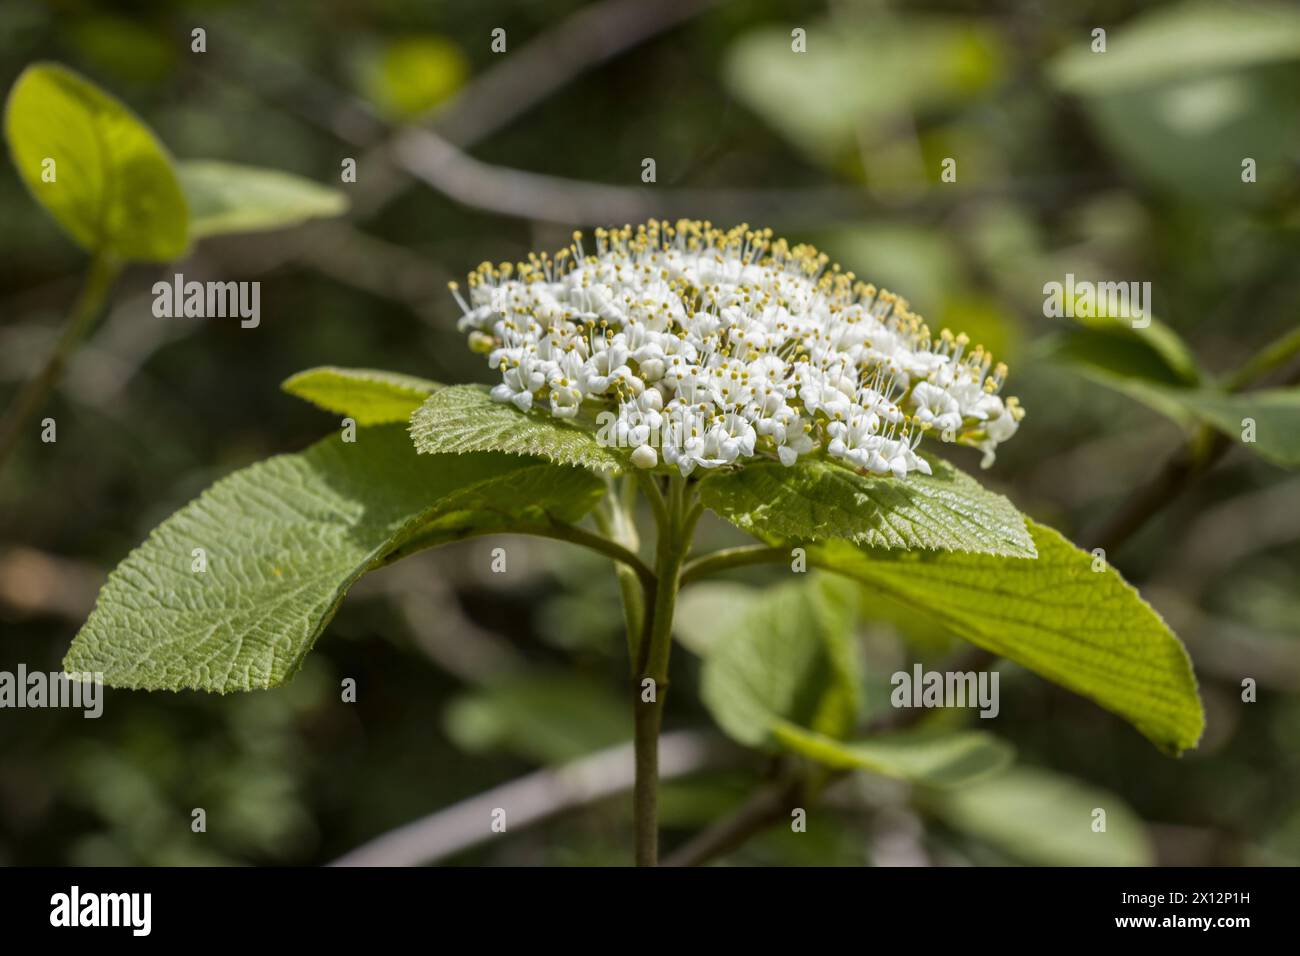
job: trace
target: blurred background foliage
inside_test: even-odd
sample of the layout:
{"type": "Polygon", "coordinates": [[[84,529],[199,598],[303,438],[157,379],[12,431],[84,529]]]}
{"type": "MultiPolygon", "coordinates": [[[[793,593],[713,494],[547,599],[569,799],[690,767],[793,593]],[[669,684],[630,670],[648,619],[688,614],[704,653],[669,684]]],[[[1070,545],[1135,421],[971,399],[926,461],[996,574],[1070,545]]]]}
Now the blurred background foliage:
{"type": "MultiPolygon", "coordinates": [[[[1185,440],[1185,431],[1122,387],[1149,372],[1118,337],[1099,347],[1110,377],[1083,374],[1059,339],[1069,321],[1043,317],[1043,284],[1065,276],[1152,281],[1156,315],[1187,343],[1208,380],[1227,373],[1300,316],[1300,13],[1293,4],[1084,2],[675,2],[318,2],[7,0],[0,10],[0,79],[6,87],[33,60],[58,59],[114,92],[149,122],[175,155],[260,164],[336,184],[344,156],[360,159],[351,216],[269,235],[205,241],[175,272],[262,282],[262,325],[152,317],[149,290],[160,269],[132,266],[47,412],[58,420],[58,443],[25,442],[0,480],[0,668],[55,669],[107,571],[159,521],[217,477],[267,454],[303,447],[338,423],[277,390],[280,380],[313,364],[371,365],[447,381],[487,380],[489,371],[463,347],[445,282],[478,264],[565,243],[571,226],[601,224],[578,204],[544,222],[518,195],[587,182],[616,187],[618,208],[746,220],[816,244],[863,277],[901,292],[936,327],[963,329],[1007,359],[1029,417],[985,480],[1080,543],[1185,440]],[[485,165],[442,190],[399,173],[380,147],[400,124],[425,123],[485,165]],[[566,180],[493,180],[502,167],[566,180]],[[943,158],[958,158],[956,183],[938,182],[943,158]],[[657,160],[657,184],[640,183],[642,158],[657,160]],[[207,53],[190,52],[192,28],[207,29],[207,53]],[[794,27],[807,30],[807,54],[790,53],[794,27]],[[1242,158],[1257,161],[1258,182],[1242,184],[1242,158]],[[1107,29],[1107,53],[1090,52],[1094,28],[1107,29]],[[507,30],[507,53],[491,52],[493,29],[507,30]]],[[[562,544],[485,538],[422,555],[366,579],[349,598],[300,675],[286,689],[231,697],[109,691],[102,720],[54,710],[0,712],[0,864],[321,863],[400,825],[520,776],[629,739],[623,623],[610,567],[562,544]],[[490,549],[507,545],[509,573],[490,574],[490,549]],[[193,808],[206,809],[207,833],[190,832],[193,808]],[[345,677],[357,680],[357,703],[339,700],[345,677]]],[[[1183,636],[1196,662],[1209,722],[1201,747],[1178,761],[1161,756],[1119,718],[1006,664],[995,731],[1018,749],[1016,769],[958,793],[925,792],[862,774],[811,813],[807,834],[776,826],[725,859],[747,863],[1300,863],[1300,479],[1238,447],[1110,557],[1183,636]],[[1106,806],[1112,837],[1103,851],[1076,822],[1106,806]],[[1259,702],[1241,703],[1242,678],[1259,681],[1259,702]]],[[[0,178],[0,388],[9,394],[45,355],[79,283],[82,256],[30,199],[10,166],[0,178]]],[[[630,857],[629,801],[620,795],[508,833],[449,858],[462,863],[623,863],[630,857]]],[[[859,600],[868,704],[887,709],[888,675],[918,660],[937,667],[956,649],[942,629],[908,609],[859,600]]],[[[770,760],[735,753],[664,788],[667,847],[730,811],[774,771],[770,760]]],[[[762,580],[761,572],[687,595],[680,632],[691,650],[762,580]]],[[[668,729],[711,733],[693,653],[678,651],[668,729]]],[[[701,546],[726,546],[736,533],[706,520],[701,546]]]]}

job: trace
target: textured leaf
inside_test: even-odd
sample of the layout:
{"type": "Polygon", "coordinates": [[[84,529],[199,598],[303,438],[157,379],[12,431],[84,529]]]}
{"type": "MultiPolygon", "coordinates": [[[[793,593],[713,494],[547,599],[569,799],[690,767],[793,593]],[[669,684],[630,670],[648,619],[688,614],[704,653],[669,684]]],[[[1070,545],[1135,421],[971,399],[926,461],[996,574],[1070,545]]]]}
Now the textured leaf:
{"type": "Polygon", "coordinates": [[[1013,760],[1014,748],[992,735],[981,731],[937,731],[923,730],[886,734],[863,741],[847,742],[807,731],[789,724],[779,724],[774,731],[777,738],[787,748],[833,768],[847,770],[860,769],[890,777],[935,787],[952,787],[967,784],[1002,770],[1013,760]]]}
{"type": "Polygon", "coordinates": [[[359,431],[355,443],[331,437],[301,453],[277,456],[226,477],[168,519],[109,576],[92,613],[63,662],[67,672],[101,672],[109,685],[151,689],[245,690],[279,685],[295,672],[354,581],[418,535],[424,547],[476,533],[510,529],[520,521],[576,520],[594,505],[604,486],[592,475],[527,459],[488,454],[429,459],[414,454],[400,425],[359,431]],[[194,571],[196,548],[206,551],[207,571],[194,571]]]}
{"type": "Polygon", "coordinates": [[[1036,554],[1023,517],[1006,498],[988,491],[958,469],[938,459],[930,459],[934,475],[914,473],[903,479],[864,475],[832,462],[803,458],[790,468],[775,462],[750,462],[739,470],[713,475],[701,484],[701,499],[706,506],[743,530],[762,538],[801,541],[847,538],[864,545],[878,548],[964,551],[1031,558],[1036,554]]]}
{"type": "Polygon", "coordinates": [[[567,423],[541,412],[525,413],[511,405],[493,401],[484,387],[471,385],[458,385],[441,389],[427,399],[411,418],[411,435],[417,449],[422,453],[441,454],[492,450],[511,454],[539,456],[561,464],[578,465],[607,473],[618,473],[623,461],[613,450],[600,444],[594,432],[567,423]]]}
{"type": "Polygon", "coordinates": [[[1142,821],[1117,795],[1074,779],[1038,769],[1019,767],[959,789],[923,794],[923,805],[953,828],[995,846],[1017,861],[1039,866],[1150,866],[1154,855],[1142,821]],[[1092,828],[1096,808],[1106,811],[1106,831],[1098,832],[1092,828]]]}
{"type": "Polygon", "coordinates": [[[1196,745],[1205,722],[1191,665],[1184,647],[1159,616],[1111,566],[1094,572],[1092,556],[1074,547],[1054,530],[1029,522],[1039,557],[1035,561],[1011,560],[975,554],[907,552],[861,549],[841,540],[809,548],[809,562],[847,575],[912,605],[951,628],[953,633],[998,655],[1010,659],[1124,717],[1161,749],[1175,753],[1196,745]]]}
{"type": "Polygon", "coordinates": [[[779,725],[792,723],[835,736],[846,733],[861,707],[857,652],[851,637],[852,610],[845,603],[830,598],[824,589],[835,585],[815,579],[792,582],[764,592],[755,591],[744,613],[729,622],[706,656],[701,679],[701,697],[723,730],[739,742],[752,746],[774,746],[780,743],[774,732],[779,725]]]}
{"type": "Polygon", "coordinates": [[[295,226],[310,219],[342,215],[348,208],[347,198],[341,191],[283,171],[205,160],[191,160],[178,163],[178,173],[190,210],[189,234],[195,240],[215,235],[272,230],[295,226]]]}
{"type": "Polygon", "coordinates": [[[287,379],[281,386],[283,391],[304,399],[323,409],[351,417],[360,425],[374,425],[409,421],[411,414],[442,385],[422,378],[378,370],[323,366],[306,370],[287,379]]]}
{"type": "Polygon", "coordinates": [[[188,247],[186,202],[168,154],[149,128],[119,101],[78,74],[56,64],[43,63],[28,67],[15,82],[6,105],[5,130],[16,168],[33,197],[86,250],[106,252],[124,260],[167,261],[180,257],[188,247]],[[53,160],[54,182],[43,181],[46,159],[53,160]]]}

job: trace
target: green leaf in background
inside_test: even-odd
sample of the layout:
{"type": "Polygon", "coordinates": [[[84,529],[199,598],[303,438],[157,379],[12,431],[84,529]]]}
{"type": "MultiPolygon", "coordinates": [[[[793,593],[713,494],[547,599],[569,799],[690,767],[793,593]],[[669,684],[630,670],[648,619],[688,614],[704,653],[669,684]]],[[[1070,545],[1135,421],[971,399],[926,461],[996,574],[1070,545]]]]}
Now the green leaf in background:
{"type": "Polygon", "coordinates": [[[1060,55],[1049,70],[1058,88],[1083,98],[1083,106],[1108,146],[1136,173],[1190,203],[1269,204],[1293,181],[1293,158],[1300,145],[1300,126],[1276,119],[1291,114],[1300,73],[1300,11],[1293,5],[1263,3],[1235,4],[1193,2],[1155,8],[1109,32],[1106,53],[1093,53],[1086,37],[1060,55]],[[1246,186],[1240,179],[1242,158],[1256,159],[1258,182],[1246,186]]]}
{"type": "Polygon", "coordinates": [[[859,130],[866,130],[882,142],[888,137],[888,125],[899,117],[962,106],[987,94],[998,84],[1009,56],[996,30],[973,20],[933,17],[875,18],[856,21],[847,16],[843,20],[814,22],[807,27],[808,53],[793,53],[789,28],[765,27],[746,33],[728,50],[723,73],[727,88],[795,146],[830,164],[843,152],[854,149],[859,130]]]}
{"type": "Polygon", "coordinates": [[[1105,54],[1092,53],[1089,40],[1073,45],[1058,57],[1051,67],[1052,76],[1061,89],[1083,95],[1118,93],[1169,81],[1203,76],[1217,72],[1300,58],[1300,12],[1293,6],[1266,3],[1236,4],[1209,3],[1201,1],[1156,8],[1110,34],[1105,54]]]}
{"type": "Polygon", "coordinates": [[[1043,866],[1150,866],[1154,861],[1154,853],[1142,821],[1117,795],[1068,777],[1028,767],[1018,767],[956,790],[929,792],[922,796],[922,806],[953,828],[994,846],[1018,862],[1043,866]],[[1105,832],[1093,831],[1094,809],[1106,812],[1105,832]]]}
{"type": "Polygon", "coordinates": [[[1177,404],[1153,397],[1140,389],[1143,384],[1151,383],[1177,386],[1185,384],[1173,378],[1172,370],[1147,347],[1130,339],[1086,330],[1070,330],[1046,337],[1037,344],[1040,356],[1068,365],[1086,378],[1126,394],[1135,399],[1152,405],[1161,413],[1180,421],[1187,417],[1177,404]]]}
{"type": "Polygon", "coordinates": [[[932,553],[863,549],[841,540],[809,548],[809,563],[842,573],[908,603],[949,626],[955,634],[1090,699],[1126,719],[1161,749],[1176,754],[1197,744],[1205,723],[1192,666],[1184,646],[1157,614],[1108,564],[1095,572],[1093,556],[1078,549],[1052,529],[1029,522],[1039,558],[1029,561],[951,552],[932,553]]]}
{"type": "Polygon", "coordinates": [[[298,225],[310,219],[337,216],[347,211],[349,201],[341,191],[283,171],[208,160],[188,160],[178,163],[178,175],[190,209],[189,235],[194,240],[222,234],[274,230],[298,225]]]}
{"type": "Polygon", "coordinates": [[[525,413],[511,405],[494,401],[484,386],[458,385],[438,390],[412,415],[410,433],[418,451],[428,454],[456,454],[478,451],[496,451],[519,455],[539,456],[560,464],[583,466],[600,472],[617,474],[622,468],[622,459],[611,449],[600,444],[594,432],[566,423],[543,412],[525,413]]]}
{"type": "Polygon", "coordinates": [[[1099,315],[1075,318],[1077,326],[1064,333],[1064,338],[1071,343],[1082,361],[1088,361],[1097,367],[1121,376],[1132,377],[1175,385],[1194,386],[1201,381],[1202,375],[1194,354],[1184,340],[1169,326],[1153,317],[1145,328],[1135,328],[1130,320],[1120,317],[1099,315]]]}
{"type": "Polygon", "coordinates": [[[300,372],[281,383],[282,390],[312,403],[325,410],[351,417],[360,425],[375,425],[409,421],[411,414],[442,385],[421,378],[381,370],[322,366],[300,372]]]}
{"type": "Polygon", "coordinates": [[[122,260],[167,261],[180,257],[188,249],[187,208],[170,156],[148,127],[121,102],[72,71],[56,64],[42,63],[24,69],[10,92],[5,113],[5,133],[17,171],[33,196],[70,235],[88,251],[108,254],[122,260]],[[53,181],[45,182],[48,160],[53,162],[53,181]]]}
{"type": "Polygon", "coordinates": [[[707,708],[724,731],[739,742],[752,746],[780,746],[775,729],[789,722],[838,738],[850,729],[862,705],[857,650],[852,638],[853,610],[841,585],[814,576],[764,591],[754,590],[743,614],[728,620],[705,658],[701,679],[701,696],[707,708]]]}
{"type": "Polygon", "coordinates": [[[1084,377],[1129,396],[1185,427],[1193,423],[1194,417],[1180,403],[1165,396],[1160,389],[1147,388],[1149,384],[1178,387],[1198,386],[1202,376],[1194,357],[1184,341],[1170,328],[1154,318],[1146,329],[1136,329],[1123,320],[1099,317],[1078,320],[1079,325],[1046,337],[1035,345],[1038,353],[1043,358],[1068,365],[1084,377]]]}
{"type": "Polygon", "coordinates": [[[1181,340],[1170,330],[1153,322],[1147,330],[1128,330],[1127,334],[1093,329],[1073,329],[1050,337],[1039,345],[1042,357],[1068,364],[1089,379],[1128,395],[1187,428],[1201,421],[1269,461],[1285,467],[1300,466],[1300,388],[1281,388],[1231,393],[1197,385],[1201,381],[1181,340]],[[1244,419],[1255,421],[1255,441],[1243,442],[1244,419]],[[1157,332],[1157,338],[1141,341],[1147,332],[1157,332]]]}
{"type": "Polygon", "coordinates": [[[718,621],[733,621],[742,617],[757,594],[753,586],[737,582],[705,580],[694,584],[682,591],[678,598],[673,621],[674,635],[681,644],[700,657],[707,657],[726,630],[718,627],[718,621]]]}
{"type": "Polygon", "coordinates": [[[934,731],[927,729],[885,734],[861,741],[844,741],[811,732],[787,723],[780,723],[774,730],[776,738],[787,748],[835,769],[846,770],[863,770],[889,777],[941,788],[964,785],[1005,769],[1014,757],[1014,748],[990,734],[980,731],[934,731]]]}
{"type": "Polygon", "coordinates": [[[1140,387],[1155,399],[1175,404],[1267,460],[1288,468],[1300,466],[1300,388],[1282,388],[1230,393],[1208,389],[1176,389],[1144,384],[1140,387]],[[1250,418],[1255,422],[1254,442],[1243,442],[1243,420],[1250,418]]]}
{"type": "Polygon", "coordinates": [[[277,456],[228,476],[164,522],[110,574],[94,610],[63,661],[67,672],[102,673],[106,684],[130,688],[226,691],[272,687],[293,675],[355,580],[416,538],[426,547],[474,534],[510,528],[525,520],[578,520],[603,493],[603,483],[582,470],[555,468],[533,460],[490,454],[427,458],[416,455],[400,425],[358,431],[355,443],[330,438],[301,453],[277,456]],[[202,548],[207,570],[194,570],[202,548]]]}
{"type": "Polygon", "coordinates": [[[701,482],[701,499],[705,505],[741,529],[760,538],[806,541],[843,537],[874,548],[946,550],[1031,558],[1035,555],[1034,543],[1025,527],[1025,519],[1006,498],[988,491],[960,470],[936,458],[928,458],[934,474],[911,473],[904,479],[866,475],[832,462],[803,458],[788,467],[776,462],[754,461],[737,470],[714,475],[701,482]]]}
{"type": "Polygon", "coordinates": [[[632,739],[632,719],[626,704],[604,684],[561,671],[530,671],[508,676],[452,700],[444,720],[448,736],[466,751],[506,750],[544,764],[562,763],[632,739]]]}
{"type": "Polygon", "coordinates": [[[707,646],[701,680],[701,699],[725,732],[748,746],[786,749],[838,770],[857,769],[932,786],[953,786],[999,770],[1011,760],[1012,749],[989,734],[977,731],[916,731],[883,735],[864,741],[844,741],[862,708],[861,675],[852,627],[857,609],[854,592],[832,578],[812,577],[764,591],[745,587],[746,595],[727,593],[728,611],[711,622],[717,635],[707,646]],[[731,622],[719,629],[718,620],[731,622]]]}

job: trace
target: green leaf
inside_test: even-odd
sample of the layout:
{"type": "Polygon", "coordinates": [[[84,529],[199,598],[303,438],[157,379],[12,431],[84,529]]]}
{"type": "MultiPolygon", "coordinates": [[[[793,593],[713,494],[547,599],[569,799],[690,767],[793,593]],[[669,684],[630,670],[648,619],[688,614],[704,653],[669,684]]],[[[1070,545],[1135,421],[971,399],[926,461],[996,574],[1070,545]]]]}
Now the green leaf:
{"type": "Polygon", "coordinates": [[[1153,318],[1145,328],[1134,328],[1128,320],[1106,317],[1077,318],[1077,326],[1048,337],[1043,348],[1046,356],[1069,362],[1120,378],[1135,378],[1176,386],[1195,386],[1201,381],[1201,373],[1193,353],[1182,338],[1170,327],[1153,318]]]}
{"type": "Polygon", "coordinates": [[[850,576],[914,607],[950,627],[953,633],[999,656],[1006,657],[1122,716],[1165,752],[1178,753],[1197,744],[1205,722],[1190,660],[1181,642],[1148,604],[1107,564],[1095,572],[1093,556],[1078,549],[1052,529],[1029,522],[1038,560],[1011,560],[977,554],[909,552],[859,548],[841,540],[809,549],[809,563],[850,576]]]}
{"type": "Polygon", "coordinates": [[[789,750],[835,769],[858,769],[933,786],[952,786],[1000,769],[1011,759],[1011,748],[987,733],[917,731],[885,735],[865,741],[847,742],[841,739],[851,730],[862,707],[860,669],[852,631],[857,605],[852,590],[827,578],[813,577],[765,591],[749,588],[742,602],[733,589],[716,596],[726,601],[731,612],[712,621],[717,636],[706,646],[700,693],[707,708],[727,734],[745,745],[789,750]],[[731,621],[730,627],[718,628],[718,620],[731,621]]]}
{"type": "MultiPolygon", "coordinates": [[[[1230,393],[1208,387],[1197,387],[1200,375],[1178,370],[1185,346],[1169,331],[1177,347],[1165,339],[1163,344],[1139,345],[1131,338],[1089,330],[1073,330],[1050,337],[1043,345],[1043,357],[1064,361],[1094,381],[1121,392],[1163,414],[1186,429],[1200,421],[1241,442],[1245,418],[1255,420],[1255,441],[1242,444],[1262,457],[1284,467],[1300,466],[1300,388],[1282,388],[1230,393]]],[[[1154,322],[1151,329],[1131,332],[1135,337],[1157,328],[1154,322]]]]}
{"type": "Polygon", "coordinates": [[[333,615],[346,591],[362,574],[382,564],[417,537],[426,547],[474,534],[509,530],[526,521],[574,521],[592,507],[603,490],[602,482],[582,471],[556,468],[533,460],[488,454],[429,459],[414,454],[400,425],[359,430],[355,443],[329,438],[298,454],[281,455],[242,470],[222,480],[164,522],[113,571],[63,663],[67,672],[102,673],[106,684],[131,688],[227,691],[272,687],[290,678],[333,615]],[[200,547],[204,552],[206,571],[194,570],[200,547]]]}
{"type": "Polygon", "coordinates": [[[324,186],[299,176],[277,170],[206,160],[189,160],[178,163],[178,175],[190,209],[189,236],[195,240],[221,234],[263,231],[292,227],[311,219],[341,215],[348,209],[348,200],[340,190],[324,186]]]}
{"type": "Polygon", "coordinates": [[[922,730],[885,734],[863,741],[845,742],[784,723],[775,728],[775,736],[787,748],[835,769],[868,771],[889,777],[941,788],[964,785],[1002,770],[1013,760],[1014,748],[990,734],[980,731],[940,731],[922,730]]]}
{"type": "Polygon", "coordinates": [[[1300,14],[1295,5],[1192,3],[1162,5],[1110,31],[1105,54],[1092,53],[1088,32],[1049,67],[1057,87],[1083,98],[1082,106],[1103,142],[1117,157],[1118,166],[1175,195],[1181,204],[1271,208],[1292,187],[1294,178],[1290,159],[1300,145],[1300,126],[1276,120],[1291,110],[1300,73],[1300,14]],[[1241,182],[1242,143],[1250,143],[1249,157],[1258,162],[1258,180],[1246,185],[1241,182]]]}
{"type": "Polygon", "coordinates": [[[1154,854],[1141,819],[1115,794],[1054,773],[1026,767],[1019,767],[959,789],[922,794],[922,806],[953,828],[995,846],[1014,859],[1031,865],[1126,866],[1151,866],[1154,854]],[[1092,830],[1095,808],[1106,812],[1106,828],[1102,833],[1092,830]]]}
{"type": "Polygon", "coordinates": [[[623,461],[615,452],[598,441],[594,432],[565,422],[542,412],[523,412],[511,405],[494,401],[483,386],[459,385],[443,388],[432,394],[411,417],[411,436],[418,451],[428,454],[453,454],[491,450],[510,454],[539,456],[560,464],[577,465],[607,473],[619,473],[623,461]]]}
{"type": "Polygon", "coordinates": [[[1200,372],[1182,340],[1170,329],[1153,321],[1148,330],[1124,329],[1120,327],[1072,329],[1046,337],[1037,344],[1042,357],[1067,365],[1089,380],[1122,393],[1164,415],[1183,427],[1189,427],[1195,420],[1188,410],[1153,386],[1169,386],[1177,388],[1196,385],[1200,379],[1200,372]],[[1144,332],[1153,332],[1153,336],[1145,337],[1144,332]]]}
{"type": "Polygon", "coordinates": [[[706,657],[701,678],[701,695],[704,703],[724,731],[739,742],[752,746],[780,746],[776,728],[792,723],[837,737],[848,731],[862,706],[856,647],[851,636],[852,611],[846,602],[832,599],[825,588],[834,587],[829,581],[815,579],[788,583],[763,592],[755,592],[744,613],[725,626],[706,657]]]}
{"type": "Polygon", "coordinates": [[[1282,388],[1233,393],[1229,393],[1208,389],[1176,389],[1144,384],[1143,389],[1156,398],[1175,404],[1267,460],[1287,468],[1300,466],[1300,388],[1282,388]],[[1243,442],[1244,420],[1249,418],[1255,422],[1254,442],[1243,442]]]}
{"type": "Polygon", "coordinates": [[[1120,93],[1229,70],[1300,59],[1300,14],[1293,8],[1271,4],[1229,5],[1202,2],[1177,4],[1150,11],[1110,34],[1104,56],[1091,51],[1091,40],[1080,41],[1058,56],[1049,71],[1060,88],[1073,93],[1090,96],[1120,93]]]}
{"type": "Polygon", "coordinates": [[[1001,36],[990,24],[969,18],[931,16],[899,17],[886,22],[877,17],[850,16],[807,25],[808,54],[792,53],[790,29],[786,26],[763,26],[743,34],[727,51],[722,77],[731,92],[795,146],[823,162],[833,163],[852,149],[857,131],[864,131],[881,145],[880,153],[888,159],[886,129],[901,116],[941,113],[966,106],[996,90],[1010,59],[1001,36]]]}
{"type": "Polygon", "coordinates": [[[541,670],[507,676],[453,700],[444,719],[448,736],[466,751],[507,750],[544,764],[562,763],[632,739],[632,718],[624,702],[604,684],[566,673],[541,670]]]}
{"type": "Polygon", "coordinates": [[[730,581],[706,581],[693,584],[679,595],[673,618],[673,632],[678,641],[698,656],[706,657],[724,635],[724,629],[718,627],[718,622],[739,620],[743,616],[758,593],[751,585],[730,581]]]}
{"type": "Polygon", "coordinates": [[[108,253],[122,260],[167,261],[180,257],[188,248],[187,207],[169,155],[150,129],[122,103],[70,69],[43,62],[29,67],[16,80],[6,104],[5,132],[17,171],[33,196],[78,243],[91,252],[108,253]],[[52,163],[53,182],[44,181],[49,159],[52,163]]]}
{"type": "Polygon", "coordinates": [[[443,386],[425,379],[380,370],[323,366],[299,372],[282,383],[282,390],[312,403],[325,410],[351,417],[360,425],[374,425],[409,421],[412,413],[431,395],[443,386]]]}
{"type": "Polygon", "coordinates": [[[948,550],[1031,558],[1036,554],[1023,517],[1006,498],[988,491],[958,469],[938,459],[929,458],[934,475],[911,474],[905,479],[864,475],[836,463],[814,459],[799,459],[793,467],[766,461],[750,462],[740,469],[710,476],[699,485],[703,504],[743,530],[761,538],[802,541],[844,538],[875,548],[948,550]]]}

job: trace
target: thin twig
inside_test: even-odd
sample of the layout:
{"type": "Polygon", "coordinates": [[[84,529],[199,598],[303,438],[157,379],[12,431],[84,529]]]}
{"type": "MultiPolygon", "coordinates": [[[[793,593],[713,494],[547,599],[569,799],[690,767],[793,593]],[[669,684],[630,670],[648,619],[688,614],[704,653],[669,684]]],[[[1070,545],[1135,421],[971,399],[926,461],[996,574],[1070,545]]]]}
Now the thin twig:
{"type": "Polygon", "coordinates": [[[719,4],[719,0],[658,0],[652,4],[641,0],[608,0],[581,8],[557,26],[538,35],[466,86],[446,109],[437,114],[432,124],[449,140],[463,146],[477,143],[527,112],[589,70],[719,4]]]}
{"type": "MultiPolygon", "coordinates": [[[[411,866],[438,862],[499,836],[491,828],[494,810],[504,810],[507,834],[571,809],[628,791],[634,782],[632,744],[624,744],[592,754],[559,768],[541,770],[485,792],[382,835],[332,862],[332,866],[411,866]]],[[[738,752],[715,736],[692,731],[680,731],[664,735],[660,741],[660,778],[678,778],[728,763],[738,752]]]]}
{"type": "Polygon", "coordinates": [[[797,779],[769,784],[759,789],[734,812],[715,825],[703,830],[664,859],[663,865],[671,867],[695,866],[724,855],[741,846],[755,834],[789,817],[791,810],[798,805],[801,790],[797,779]]]}
{"type": "Polygon", "coordinates": [[[1197,454],[1191,445],[1182,446],[1162,467],[1154,478],[1128,498],[1114,514],[1095,531],[1084,536],[1090,548],[1101,548],[1109,555],[1127,541],[1158,512],[1166,506],[1188,486],[1193,478],[1208,470],[1230,450],[1230,442],[1223,434],[1205,429],[1203,435],[1208,442],[1203,453],[1197,454]]]}
{"type": "MultiPolygon", "coordinates": [[[[822,224],[873,215],[877,217],[934,213],[951,205],[950,197],[938,190],[897,202],[872,204],[857,187],[836,186],[786,189],[702,189],[625,186],[587,182],[484,163],[465,153],[463,147],[433,127],[391,125],[365,103],[264,49],[254,49],[245,43],[224,43],[223,52],[233,61],[238,80],[211,73],[224,82],[237,82],[253,94],[278,103],[301,119],[358,148],[371,148],[363,162],[391,168],[369,170],[364,178],[371,195],[354,203],[364,211],[375,209],[375,190],[386,190],[394,172],[403,172],[467,207],[509,216],[568,225],[607,225],[656,218],[710,218],[715,220],[780,222],[787,225],[822,224]],[[386,136],[391,137],[382,146],[372,145],[386,136]]],[[[963,200],[1011,193],[1034,201],[1035,184],[1019,182],[976,192],[963,191],[963,200]]]]}

